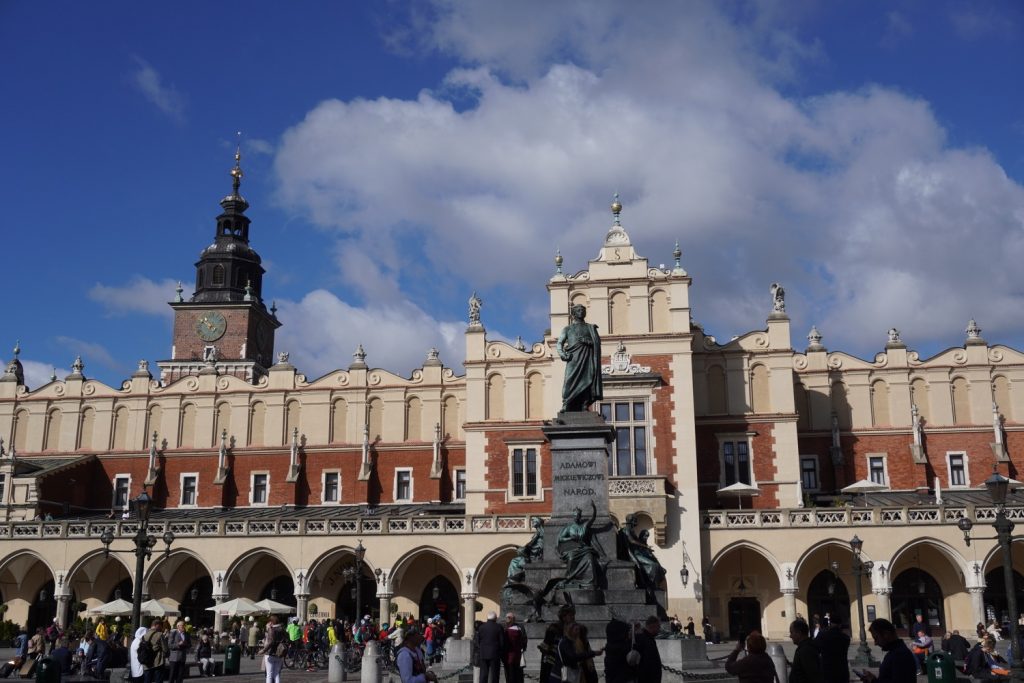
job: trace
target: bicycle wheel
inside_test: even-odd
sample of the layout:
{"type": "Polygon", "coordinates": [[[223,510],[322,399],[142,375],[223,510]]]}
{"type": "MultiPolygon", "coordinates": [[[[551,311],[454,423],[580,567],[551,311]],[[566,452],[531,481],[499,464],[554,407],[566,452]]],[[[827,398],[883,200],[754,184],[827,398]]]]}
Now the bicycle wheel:
{"type": "Polygon", "coordinates": [[[284,667],[288,669],[294,669],[296,661],[296,653],[294,647],[289,647],[283,659],[283,663],[284,667]]]}

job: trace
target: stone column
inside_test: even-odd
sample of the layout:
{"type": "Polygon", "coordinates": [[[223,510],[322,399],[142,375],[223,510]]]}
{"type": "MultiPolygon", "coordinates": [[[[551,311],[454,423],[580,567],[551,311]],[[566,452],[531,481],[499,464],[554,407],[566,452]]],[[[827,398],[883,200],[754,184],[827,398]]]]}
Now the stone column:
{"type": "Polygon", "coordinates": [[[796,617],[796,594],[797,590],[794,588],[784,588],[782,590],[786,615],[786,620],[789,622],[793,621],[796,617]]]}
{"type": "Polygon", "coordinates": [[[891,621],[891,607],[890,602],[891,588],[877,589],[873,591],[876,597],[877,607],[876,617],[886,619],[891,621]]]}
{"type": "Polygon", "coordinates": [[[983,596],[985,587],[969,587],[968,589],[970,596],[972,611],[976,623],[986,623],[983,596]]]}
{"type": "MultiPolygon", "coordinates": [[[[213,628],[215,633],[218,634],[222,631],[223,623],[223,616],[219,611],[215,611],[213,628]]],[[[226,594],[214,594],[213,598],[215,602],[215,607],[218,607],[230,597],[226,594]]]]}
{"type": "Polygon", "coordinates": [[[463,638],[472,639],[475,634],[475,613],[476,615],[475,604],[478,593],[463,593],[461,596],[463,600],[463,616],[464,626],[462,630],[463,634],[463,638]]]}
{"type": "Polygon", "coordinates": [[[381,624],[389,623],[393,621],[390,610],[392,593],[378,593],[380,617],[381,624]]]}
{"type": "Polygon", "coordinates": [[[58,625],[62,631],[67,628],[69,605],[71,597],[70,595],[58,595],[57,600],[58,602],[56,616],[58,625]]]}
{"type": "Polygon", "coordinates": [[[304,624],[308,620],[308,615],[309,593],[305,594],[296,594],[296,613],[300,623],[304,624]]]}

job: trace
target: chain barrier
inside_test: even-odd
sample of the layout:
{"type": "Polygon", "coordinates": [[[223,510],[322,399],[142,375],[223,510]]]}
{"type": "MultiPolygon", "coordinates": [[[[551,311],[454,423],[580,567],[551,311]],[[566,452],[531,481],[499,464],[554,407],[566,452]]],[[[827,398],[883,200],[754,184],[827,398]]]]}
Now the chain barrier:
{"type": "Polygon", "coordinates": [[[469,671],[473,668],[471,664],[467,664],[462,668],[448,674],[442,676],[438,676],[437,679],[439,681],[443,681],[451,679],[461,675],[462,674],[469,671]]]}
{"type": "Polygon", "coordinates": [[[691,681],[711,681],[729,679],[733,677],[723,671],[718,671],[714,673],[701,673],[689,672],[674,668],[663,664],[662,669],[675,675],[684,680],[691,681]]]}

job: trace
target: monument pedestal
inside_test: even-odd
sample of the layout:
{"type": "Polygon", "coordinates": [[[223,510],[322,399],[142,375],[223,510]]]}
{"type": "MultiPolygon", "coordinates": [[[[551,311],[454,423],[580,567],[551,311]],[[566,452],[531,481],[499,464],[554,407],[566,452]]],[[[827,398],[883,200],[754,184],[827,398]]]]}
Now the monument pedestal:
{"type": "Polygon", "coordinates": [[[660,615],[666,597],[663,591],[650,592],[637,587],[636,569],[632,561],[618,558],[617,530],[608,513],[608,466],[614,431],[597,412],[564,413],[542,429],[550,444],[552,475],[552,517],[544,528],[543,557],[523,565],[524,578],[520,585],[503,590],[501,610],[515,612],[520,623],[524,623],[530,639],[540,642],[548,623],[557,622],[560,606],[570,603],[576,608],[576,621],[587,626],[591,643],[596,646],[605,639],[605,626],[614,618],[628,623],[643,622],[651,615],[660,615]],[[589,542],[596,551],[601,571],[595,581],[589,576],[581,580],[566,578],[567,565],[558,546],[563,530],[576,522],[577,509],[585,523],[594,517],[589,542]]]}

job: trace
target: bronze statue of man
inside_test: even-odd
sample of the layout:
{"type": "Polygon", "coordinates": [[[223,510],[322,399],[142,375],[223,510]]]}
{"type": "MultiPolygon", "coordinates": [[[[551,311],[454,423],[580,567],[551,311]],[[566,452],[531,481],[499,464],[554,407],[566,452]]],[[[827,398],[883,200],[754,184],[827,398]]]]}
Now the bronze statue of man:
{"type": "Polygon", "coordinates": [[[560,358],[566,362],[565,375],[562,394],[563,398],[562,412],[583,412],[593,403],[603,398],[601,371],[601,344],[596,325],[585,323],[586,308],[578,304],[570,307],[570,322],[561,332],[557,340],[556,345],[560,358]]]}

